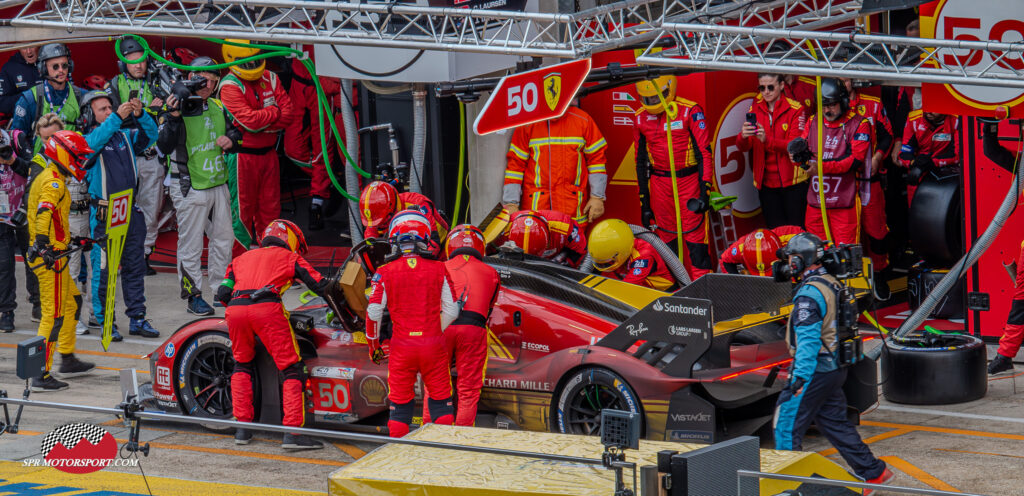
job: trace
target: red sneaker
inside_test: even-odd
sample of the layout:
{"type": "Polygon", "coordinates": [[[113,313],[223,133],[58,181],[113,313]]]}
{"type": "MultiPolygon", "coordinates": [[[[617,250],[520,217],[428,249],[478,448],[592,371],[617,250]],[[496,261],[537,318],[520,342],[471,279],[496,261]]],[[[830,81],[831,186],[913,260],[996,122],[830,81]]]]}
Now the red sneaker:
{"type": "MultiPolygon", "coordinates": [[[[887,467],[878,477],[864,481],[870,484],[885,484],[891,481],[896,475],[887,467]]],[[[864,496],[868,496],[874,493],[874,490],[870,489],[865,489],[863,493],[864,496]]]]}

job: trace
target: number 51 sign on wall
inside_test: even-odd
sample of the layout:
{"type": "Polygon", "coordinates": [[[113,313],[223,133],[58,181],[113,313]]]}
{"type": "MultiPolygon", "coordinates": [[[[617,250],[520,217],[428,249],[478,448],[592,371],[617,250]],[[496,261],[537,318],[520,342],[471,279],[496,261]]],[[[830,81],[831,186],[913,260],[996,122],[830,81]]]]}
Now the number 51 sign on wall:
{"type": "Polygon", "coordinates": [[[501,79],[484,106],[474,123],[474,130],[478,136],[549,119],[561,116],[566,110],[589,73],[592,61],[588,58],[544,67],[521,73],[508,75],[501,79]]]}

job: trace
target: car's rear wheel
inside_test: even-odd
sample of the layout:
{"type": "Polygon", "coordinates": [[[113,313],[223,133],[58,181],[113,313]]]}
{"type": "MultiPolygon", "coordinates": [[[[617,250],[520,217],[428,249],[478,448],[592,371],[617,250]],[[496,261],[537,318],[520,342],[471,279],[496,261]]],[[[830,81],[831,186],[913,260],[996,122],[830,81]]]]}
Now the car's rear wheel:
{"type": "MultiPolygon", "coordinates": [[[[231,419],[233,414],[230,384],[235,362],[232,356],[230,342],[227,336],[219,332],[207,332],[197,335],[184,350],[178,371],[179,395],[184,413],[198,417],[221,419],[231,419]]],[[[254,403],[258,406],[259,390],[258,377],[254,377],[254,403]]],[[[207,425],[210,429],[225,430],[225,428],[207,425]]]]}
{"type": "Polygon", "coordinates": [[[552,415],[553,431],[571,434],[600,435],[601,411],[605,409],[619,410],[642,414],[639,398],[630,385],[619,375],[609,370],[601,368],[584,368],[575,372],[568,377],[558,394],[556,408],[552,415]]]}

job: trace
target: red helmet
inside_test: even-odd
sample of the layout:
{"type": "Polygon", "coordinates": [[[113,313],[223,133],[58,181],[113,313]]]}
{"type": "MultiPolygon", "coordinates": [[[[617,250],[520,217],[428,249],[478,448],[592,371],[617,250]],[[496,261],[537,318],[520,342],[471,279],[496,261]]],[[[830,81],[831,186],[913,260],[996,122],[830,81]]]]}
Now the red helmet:
{"type": "Polygon", "coordinates": [[[783,246],[778,236],[770,230],[764,229],[758,229],[745,236],[743,243],[743,250],[742,254],[745,266],[750,274],[762,276],[772,276],[772,271],[771,263],[776,259],[776,251],[783,246]]]}
{"type": "Polygon", "coordinates": [[[66,130],[59,130],[44,143],[43,155],[53,161],[66,172],[81,182],[87,173],[84,167],[88,156],[93,153],[86,140],[82,135],[74,131],[66,130]]]}
{"type": "Polygon", "coordinates": [[[106,85],[107,85],[108,81],[107,79],[100,75],[95,74],[86,78],[82,83],[82,87],[89,90],[103,90],[106,85]]]}
{"type": "Polygon", "coordinates": [[[464,224],[454,227],[446,239],[445,257],[450,259],[456,251],[466,249],[474,250],[480,256],[485,255],[485,243],[482,231],[474,225],[464,224]]]}
{"type": "Polygon", "coordinates": [[[389,226],[388,233],[388,239],[395,244],[405,253],[413,251],[416,243],[425,243],[430,239],[431,233],[431,225],[428,219],[418,210],[412,209],[403,210],[394,215],[389,226]]]}
{"type": "Polygon", "coordinates": [[[360,196],[359,205],[362,222],[366,227],[375,227],[386,225],[393,214],[398,210],[399,203],[398,190],[390,184],[382,181],[374,181],[364,188],[360,196]]]}
{"type": "Polygon", "coordinates": [[[285,247],[296,253],[303,254],[307,252],[307,244],[301,229],[289,220],[277,219],[268,224],[264,230],[260,239],[261,247],[268,238],[274,238],[284,244],[285,247]]]}
{"type": "Polygon", "coordinates": [[[547,256],[550,235],[547,220],[540,215],[532,211],[517,212],[510,224],[508,236],[509,240],[528,254],[536,256],[547,256]]]}

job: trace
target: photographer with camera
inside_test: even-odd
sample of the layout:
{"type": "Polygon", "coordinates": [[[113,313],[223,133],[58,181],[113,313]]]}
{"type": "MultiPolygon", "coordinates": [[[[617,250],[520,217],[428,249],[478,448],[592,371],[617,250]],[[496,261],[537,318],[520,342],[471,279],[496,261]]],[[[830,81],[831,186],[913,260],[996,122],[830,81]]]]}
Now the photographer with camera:
{"type": "Polygon", "coordinates": [[[858,253],[860,246],[833,248],[827,251],[821,239],[812,233],[802,233],[792,237],[780,253],[782,259],[772,264],[775,280],[796,280],[792,311],[787,325],[786,340],[793,361],[789,371],[790,381],[778,397],[774,425],[775,449],[801,451],[803,435],[813,422],[860,478],[870,483],[884,484],[895,476],[883,462],[873,455],[847,417],[847,403],[843,388],[848,372],[848,366],[860,359],[861,355],[856,329],[857,308],[856,301],[842,283],[830,272],[838,272],[836,267],[825,268],[826,259],[847,261],[840,271],[857,271],[861,256],[842,257],[834,252],[844,249],[858,253]]]}
{"type": "Polygon", "coordinates": [[[790,142],[787,148],[791,159],[811,174],[804,227],[822,239],[829,239],[838,244],[859,243],[860,219],[860,202],[858,177],[865,177],[863,173],[867,170],[872,148],[872,131],[869,121],[852,110],[846,88],[838,79],[830,78],[823,80],[821,87],[824,123],[822,130],[824,147],[822,151],[821,178],[817,178],[818,170],[816,162],[818,143],[818,132],[817,119],[814,115],[805,128],[803,136],[790,142]],[[831,235],[825,231],[820,200],[819,187],[824,191],[825,208],[831,235]]]}
{"type": "Polygon", "coordinates": [[[81,181],[86,175],[85,166],[88,155],[94,151],[79,133],[61,129],[45,142],[42,153],[34,156],[32,161],[43,169],[32,181],[29,191],[27,218],[29,233],[34,242],[27,255],[28,262],[33,265],[41,289],[42,318],[39,325],[38,334],[46,339],[46,373],[32,379],[31,390],[36,392],[57,391],[69,388],[68,384],[54,378],[50,373],[55,349],[61,353],[62,363],[58,373],[64,378],[86,374],[94,368],[94,364],[78,360],[73,354],[76,340],[75,329],[82,305],[82,299],[76,286],[71,283],[71,275],[67,269],[68,260],[66,254],[73,244],[78,244],[87,249],[93,240],[72,237],[67,229],[71,198],[66,185],[69,177],[81,181]]]}
{"type": "MultiPolygon", "coordinates": [[[[118,47],[121,55],[128,60],[143,60],[133,63],[118,62],[120,73],[109,82],[105,90],[110,95],[113,108],[118,108],[122,103],[138,99],[151,116],[156,116],[164,105],[164,100],[156,96],[149,75],[148,55],[140,42],[133,37],[124,37],[118,47]]],[[[165,195],[163,183],[166,175],[166,170],[158,155],[156,147],[150,146],[136,157],[137,177],[138,183],[136,204],[144,214],[147,230],[145,241],[146,265],[146,275],[155,275],[156,271],[150,267],[149,258],[159,232],[159,217],[163,207],[165,195]]],[[[130,115],[123,125],[129,129],[138,129],[139,123],[130,115]]]]}
{"type": "MultiPolygon", "coordinates": [[[[20,130],[31,136],[35,135],[34,125],[41,116],[51,112],[56,113],[63,120],[66,129],[75,130],[81,111],[80,103],[84,94],[83,90],[71,84],[71,77],[74,67],[70,51],[63,43],[50,43],[42,46],[39,51],[36,64],[39,74],[43,81],[22,93],[16,104],[10,128],[20,130]]],[[[42,141],[37,139],[34,144],[33,152],[38,153],[42,148],[42,141]]]]}
{"type": "MultiPolygon", "coordinates": [[[[219,95],[233,122],[242,132],[241,146],[237,148],[235,176],[238,201],[238,221],[247,232],[250,241],[280,214],[280,168],[276,149],[279,133],[294,123],[296,114],[292,101],[275,73],[265,69],[266,61],[262,59],[230,66],[230,73],[222,81],[219,95]]],[[[230,63],[259,55],[260,49],[224,44],[221,49],[225,62],[230,63]]],[[[227,39],[228,43],[248,44],[248,41],[227,39]]]]}
{"type": "MultiPolygon", "coordinates": [[[[188,81],[201,81],[202,85],[194,90],[189,90],[183,82],[174,93],[187,94],[183,99],[172,93],[167,102],[169,112],[161,116],[157,146],[161,154],[166,157],[170,175],[170,195],[174,205],[178,224],[177,269],[182,298],[187,300],[187,312],[197,315],[212,315],[215,311],[202,297],[203,278],[201,265],[204,231],[209,239],[209,279],[211,294],[215,294],[232,255],[233,233],[225,156],[241,138],[241,134],[228,124],[229,120],[223,105],[217,98],[211,98],[219,83],[220,75],[215,69],[188,73],[188,81]]],[[[192,61],[192,67],[210,67],[217,63],[209,57],[201,56],[192,61]]]]}
{"type": "Polygon", "coordinates": [[[947,169],[957,170],[960,166],[960,143],[956,136],[959,130],[959,119],[953,116],[931,112],[925,112],[918,107],[909,114],[902,136],[903,142],[898,156],[900,164],[908,170],[906,175],[908,206],[912,203],[913,196],[924,175],[936,169],[947,169]]]}
{"type": "MultiPolygon", "coordinates": [[[[126,305],[126,313],[130,320],[129,334],[150,338],[159,337],[159,333],[146,319],[144,275],[146,271],[145,250],[146,222],[136,200],[140,194],[135,158],[156,141],[157,127],[151,116],[145,111],[138,97],[123,103],[114,110],[111,97],[104,91],[91,91],[83,99],[83,112],[81,128],[86,131],[85,138],[95,153],[89,157],[91,164],[88,173],[89,194],[91,199],[91,226],[94,239],[105,236],[108,200],[110,195],[133,188],[133,203],[121,259],[122,294],[126,305]],[[139,129],[122,129],[122,123],[133,114],[138,123],[139,129]]],[[[117,266],[112,269],[106,262],[107,251],[101,248],[92,251],[91,265],[101,269],[92,271],[91,295],[94,315],[98,324],[102,326],[107,295],[107,277],[117,277],[117,266]]],[[[122,337],[114,325],[114,340],[119,341],[122,337]]]]}
{"type": "Polygon", "coordinates": [[[27,188],[30,163],[15,154],[13,141],[8,131],[0,130],[0,332],[14,332],[14,310],[16,306],[16,271],[15,256],[20,251],[19,230],[26,220],[26,211],[20,208],[27,188]]]}
{"type": "Polygon", "coordinates": [[[736,144],[740,151],[745,152],[752,150],[754,185],[759,191],[760,202],[766,225],[771,229],[785,225],[802,226],[804,222],[808,174],[791,161],[786,149],[791,140],[802,135],[805,124],[805,108],[797,101],[783,95],[786,87],[782,75],[765,73],[758,76],[758,94],[749,109],[736,144]]]}

